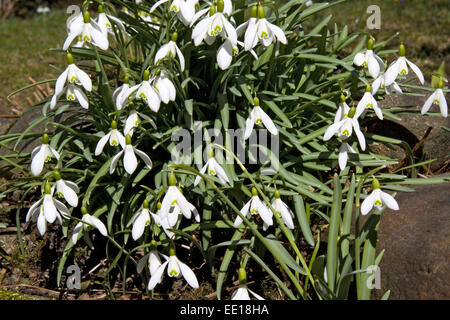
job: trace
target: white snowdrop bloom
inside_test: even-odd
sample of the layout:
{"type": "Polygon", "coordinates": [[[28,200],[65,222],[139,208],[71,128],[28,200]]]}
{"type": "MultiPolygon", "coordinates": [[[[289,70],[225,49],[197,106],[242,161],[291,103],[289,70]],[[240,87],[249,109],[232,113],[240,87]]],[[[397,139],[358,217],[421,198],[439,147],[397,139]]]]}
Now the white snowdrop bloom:
{"type": "Polygon", "coordinates": [[[62,218],[67,219],[70,213],[67,207],[61,202],[53,198],[53,192],[51,186],[47,181],[44,188],[44,195],[42,199],[41,199],[31,206],[27,213],[26,222],[28,222],[31,218],[33,222],[37,222],[37,226],[40,233],[43,236],[47,229],[47,223],[53,223],[56,219],[62,226],[62,218]]]}
{"type": "Polygon", "coordinates": [[[157,112],[159,111],[161,100],[157,90],[153,87],[150,81],[150,71],[146,70],[143,76],[143,81],[139,84],[130,88],[127,93],[128,95],[135,94],[135,99],[141,99],[145,101],[152,111],[157,112]]]}
{"type": "Polygon", "coordinates": [[[159,217],[160,216],[162,220],[167,218],[169,227],[172,228],[177,222],[180,212],[185,218],[190,219],[193,213],[196,221],[200,223],[200,216],[196,208],[190,203],[186,199],[176,185],[176,180],[175,176],[171,173],[169,177],[169,186],[165,195],[162,201],[159,217]]]}
{"type": "Polygon", "coordinates": [[[140,17],[152,28],[156,30],[160,30],[160,25],[159,21],[157,17],[152,17],[152,15],[150,13],[143,11],[138,12],[139,16],[140,17]]]}
{"type": "MultiPolygon", "coordinates": [[[[102,235],[106,237],[108,235],[107,230],[103,222],[98,218],[94,216],[87,213],[87,209],[82,206],[81,211],[83,215],[82,222],[78,222],[73,231],[72,238],[71,238],[74,245],[78,242],[79,238],[83,235],[83,233],[96,228],[102,235]]],[[[88,237],[87,235],[84,236],[88,237]]]]}
{"type": "MultiPolygon", "coordinates": [[[[204,165],[200,171],[201,174],[205,174],[205,171],[208,175],[213,176],[217,176],[222,184],[225,184],[229,182],[229,180],[224,170],[216,160],[214,156],[214,151],[211,149],[209,152],[209,156],[208,160],[205,165],[204,165]]],[[[194,182],[194,186],[197,186],[201,179],[201,177],[197,176],[194,182]]]]}
{"type": "Polygon", "coordinates": [[[379,182],[376,178],[373,178],[373,190],[370,195],[366,197],[361,206],[361,215],[367,215],[371,210],[374,206],[378,210],[382,210],[386,206],[393,210],[399,210],[398,204],[394,198],[389,194],[381,190],[379,182]]]}
{"type": "Polygon", "coordinates": [[[274,135],[278,135],[278,130],[272,120],[264,111],[259,105],[259,99],[255,97],[254,100],[254,107],[246,121],[246,124],[244,136],[244,140],[249,138],[253,130],[255,124],[259,125],[263,124],[270,133],[274,135]]]}
{"type": "Polygon", "coordinates": [[[351,107],[347,115],[344,115],[343,120],[333,123],[325,132],[323,140],[328,141],[333,135],[338,134],[338,137],[343,140],[347,140],[352,134],[354,130],[357,137],[362,150],[365,150],[366,144],[364,136],[360,129],[359,123],[355,114],[357,108],[351,107]]]}
{"type": "Polygon", "coordinates": [[[356,152],[347,142],[343,142],[340,147],[339,152],[338,161],[340,169],[343,170],[347,167],[346,166],[348,159],[348,154],[349,152],[355,154],[356,154],[356,152]]]}
{"type": "Polygon", "coordinates": [[[157,248],[157,243],[154,239],[151,242],[151,248],[150,252],[143,257],[138,261],[137,268],[137,273],[141,273],[146,265],[148,265],[150,273],[151,276],[155,274],[155,273],[161,265],[161,260],[160,256],[164,257],[167,261],[168,257],[163,254],[159,253],[156,248],[157,248]]]}
{"type": "Polygon", "coordinates": [[[60,156],[58,152],[53,148],[49,144],[49,136],[45,133],[42,138],[42,144],[34,148],[31,153],[31,158],[32,158],[30,167],[32,174],[36,176],[40,174],[42,171],[45,163],[51,160],[52,157],[55,157],[58,161],[60,156]]]}
{"type": "Polygon", "coordinates": [[[101,138],[97,144],[95,151],[95,156],[97,156],[101,154],[107,142],[109,142],[110,146],[116,146],[120,145],[122,148],[126,148],[125,138],[120,132],[117,128],[117,123],[116,121],[112,121],[111,126],[111,130],[101,138]]]}
{"type": "MultiPolygon", "coordinates": [[[[172,228],[169,224],[168,217],[168,213],[164,216],[161,215],[161,209],[162,203],[158,201],[157,206],[157,210],[156,214],[150,213],[155,223],[158,227],[163,228],[163,230],[169,239],[174,239],[175,235],[172,231],[168,230],[172,228]]],[[[196,211],[195,207],[191,206],[189,207],[196,211]]],[[[179,209],[177,211],[179,215],[181,213],[179,209]]]]}
{"type": "Polygon", "coordinates": [[[422,115],[423,114],[427,113],[433,104],[439,105],[440,109],[440,111],[443,117],[447,117],[448,115],[448,107],[446,99],[443,90],[443,83],[442,78],[439,82],[439,86],[438,87],[433,94],[431,94],[429,98],[426,101],[421,111],[422,115]]]}
{"type": "Polygon", "coordinates": [[[125,75],[124,82],[120,87],[119,87],[114,90],[113,95],[113,100],[115,101],[115,105],[117,110],[122,110],[126,105],[129,101],[129,96],[130,92],[129,91],[130,87],[129,82],[129,77],[125,75]]]}
{"type": "MultiPolygon", "coordinates": [[[[169,11],[171,12],[175,12],[180,20],[185,26],[189,26],[194,18],[196,5],[198,5],[198,0],[172,0],[170,4],[169,11]]],[[[170,0],[159,0],[150,8],[150,13],[154,12],[159,6],[169,1],[170,0]]]]}
{"type": "Polygon", "coordinates": [[[151,277],[148,284],[148,290],[153,290],[157,284],[161,283],[164,272],[167,267],[167,273],[169,277],[174,277],[178,278],[182,276],[192,288],[198,288],[199,286],[198,281],[194,273],[187,265],[183,263],[176,257],[175,253],[175,249],[171,248],[169,256],[165,262],[161,264],[151,277]]]}
{"type": "Polygon", "coordinates": [[[50,107],[52,110],[55,106],[58,99],[64,91],[67,91],[67,99],[72,101],[76,99],[84,106],[88,105],[87,99],[84,93],[76,86],[81,85],[85,90],[90,92],[92,89],[92,82],[87,73],[78,68],[74,63],[73,57],[70,53],[66,55],[68,67],[65,70],[58,78],[56,82],[54,95],[51,101],[50,107]],[[68,84],[66,87],[66,82],[68,84]]]}
{"type": "Polygon", "coordinates": [[[114,34],[113,29],[112,23],[116,24],[118,28],[125,32],[126,32],[125,26],[124,25],[121,20],[111,15],[105,13],[102,5],[98,5],[98,12],[97,23],[100,28],[104,34],[114,34]]]}
{"type": "Polygon", "coordinates": [[[274,196],[275,196],[275,200],[273,201],[272,206],[274,209],[276,214],[280,217],[281,217],[284,222],[288,228],[293,229],[294,229],[294,225],[293,220],[294,214],[290,208],[280,199],[280,194],[278,190],[276,190],[274,196]]]}
{"type": "Polygon", "coordinates": [[[251,16],[249,20],[238,27],[237,30],[238,35],[242,34],[245,28],[244,43],[244,50],[249,51],[255,47],[259,41],[264,47],[268,47],[271,44],[278,41],[283,44],[287,44],[287,39],[282,29],[279,27],[267,21],[265,17],[265,11],[262,5],[254,5],[252,8],[251,16]]]}
{"type": "MultiPolygon", "coordinates": [[[[273,219],[272,221],[273,214],[270,209],[268,209],[266,205],[259,199],[258,194],[256,188],[252,188],[252,197],[244,206],[240,211],[242,215],[246,217],[249,213],[253,216],[258,214],[262,219],[264,223],[264,230],[266,230],[269,226],[273,225],[273,219]]],[[[236,228],[243,222],[242,218],[238,215],[234,222],[234,227],[236,228]]]]}
{"type": "Polygon", "coordinates": [[[338,107],[338,109],[335,115],[334,122],[335,123],[336,123],[342,120],[346,117],[348,117],[348,114],[350,110],[350,108],[346,102],[346,97],[342,94],[340,98],[341,102],[338,107]]]}
{"type": "Polygon", "coordinates": [[[150,216],[151,212],[149,210],[149,204],[147,199],[145,199],[143,205],[143,206],[139,213],[134,217],[132,229],[132,236],[134,240],[138,240],[143,234],[146,226],[150,226],[151,222],[151,218],[150,216]]]}
{"type": "Polygon", "coordinates": [[[257,300],[265,300],[265,299],[251,290],[247,287],[247,278],[245,269],[241,267],[238,272],[239,278],[239,286],[236,291],[234,291],[231,297],[231,300],[251,300],[249,293],[253,295],[257,300]]]}
{"type": "Polygon", "coordinates": [[[185,60],[183,54],[179,48],[176,43],[177,39],[178,36],[176,32],[172,34],[171,41],[170,41],[166,44],[162,45],[158,51],[156,52],[155,59],[155,64],[156,64],[162,59],[168,56],[172,58],[178,57],[180,65],[181,71],[184,71],[185,67],[185,60]]]}
{"type": "Polygon", "coordinates": [[[385,85],[387,86],[391,85],[397,78],[399,74],[405,76],[408,74],[408,66],[411,68],[418,78],[422,85],[424,84],[424,77],[420,69],[415,64],[408,60],[405,56],[405,50],[406,52],[405,46],[401,43],[399,50],[399,58],[392,63],[388,68],[385,74],[385,85]]]}
{"type": "Polygon", "coordinates": [[[63,45],[63,51],[67,50],[75,38],[76,39],[79,35],[83,41],[90,43],[98,47],[103,50],[107,50],[109,46],[107,35],[95,21],[90,18],[90,15],[87,11],[83,13],[81,20],[79,17],[74,18],[70,24],[69,29],[69,33],[63,45]]]}
{"type": "Polygon", "coordinates": [[[365,93],[357,105],[355,117],[358,118],[369,109],[372,108],[375,112],[375,113],[380,120],[383,120],[383,116],[382,111],[373,95],[372,94],[372,89],[370,85],[366,85],[366,91],[365,93]]]}
{"type": "Polygon", "coordinates": [[[79,193],[79,189],[78,187],[74,182],[66,180],[63,180],[59,171],[55,169],[54,176],[54,177],[56,181],[54,186],[56,193],[60,198],[64,198],[70,206],[75,207],[79,206],[78,205],[78,197],[77,193],[79,193]]]}
{"type": "Polygon", "coordinates": [[[155,77],[153,81],[153,85],[157,92],[160,99],[163,103],[167,104],[171,101],[175,101],[176,97],[176,90],[175,86],[171,80],[169,78],[167,74],[164,70],[161,70],[159,74],[155,77]]]}
{"type": "Polygon", "coordinates": [[[141,118],[147,121],[149,121],[152,126],[156,129],[156,125],[154,121],[149,117],[146,115],[142,113],[138,112],[133,108],[134,109],[131,109],[127,118],[125,122],[124,131],[124,135],[130,134],[128,135],[132,136],[134,132],[134,129],[138,127],[141,122],[141,118]]]}
{"type": "Polygon", "coordinates": [[[372,95],[375,95],[376,93],[380,87],[385,89],[386,94],[390,95],[390,94],[394,93],[403,94],[403,92],[399,85],[394,81],[390,85],[386,86],[385,73],[381,71],[377,79],[372,83],[372,95]]]}
{"type": "Polygon", "coordinates": [[[110,175],[115,171],[117,164],[119,160],[123,154],[123,164],[125,169],[128,174],[133,174],[137,167],[137,161],[136,154],[143,160],[146,166],[150,169],[152,168],[152,162],[148,155],[134,147],[131,143],[131,136],[126,134],[125,141],[125,148],[113,157],[110,167],[110,175]]]}
{"type": "Polygon", "coordinates": [[[192,34],[192,38],[194,41],[194,45],[197,46],[201,44],[203,40],[209,45],[213,44],[217,36],[220,36],[225,39],[229,39],[233,45],[237,43],[237,35],[236,31],[234,27],[227,19],[224,14],[224,2],[220,0],[217,6],[212,5],[209,10],[208,16],[196,24],[195,28],[193,30],[192,34]]]}
{"type": "MultiPolygon", "coordinates": [[[[213,10],[217,11],[217,7],[219,7],[219,3],[214,3],[210,1],[206,1],[209,6],[209,7],[200,10],[195,14],[190,26],[191,27],[196,23],[199,18],[210,12],[212,7],[216,7],[213,10]]],[[[223,14],[230,16],[230,19],[234,19],[231,17],[232,11],[233,9],[231,0],[224,0],[220,3],[220,7],[222,8],[222,4],[223,2],[223,14]]]]}
{"type": "Polygon", "coordinates": [[[377,78],[381,70],[383,73],[385,69],[385,65],[383,61],[379,56],[375,54],[373,50],[374,41],[371,37],[368,41],[367,48],[365,51],[356,54],[352,63],[358,66],[363,66],[368,69],[369,73],[373,78],[377,78]]]}
{"type": "Polygon", "coordinates": [[[221,70],[226,70],[230,65],[232,61],[233,56],[237,55],[239,51],[237,45],[237,43],[233,43],[228,37],[223,44],[222,44],[217,52],[216,58],[218,65],[219,66],[221,70]]]}

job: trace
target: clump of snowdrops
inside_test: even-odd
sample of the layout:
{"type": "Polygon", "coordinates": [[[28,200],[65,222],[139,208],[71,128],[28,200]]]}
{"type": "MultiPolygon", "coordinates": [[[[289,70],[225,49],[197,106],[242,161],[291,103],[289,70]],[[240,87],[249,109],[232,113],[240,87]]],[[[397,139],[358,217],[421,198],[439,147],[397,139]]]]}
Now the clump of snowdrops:
{"type": "MultiPolygon", "coordinates": [[[[369,299],[371,290],[368,281],[383,255],[383,251],[376,255],[377,230],[382,212],[387,208],[398,210],[395,191],[412,191],[402,184],[442,182],[438,179],[416,179],[416,168],[424,163],[415,163],[411,154],[409,167],[394,172],[386,171],[386,167],[398,164],[399,160],[371,152],[370,144],[398,144],[411,152],[403,141],[365,132],[364,122],[373,118],[399,119],[397,114],[416,112],[393,106],[381,109],[377,101],[390,94],[408,94],[422,87],[411,84],[411,70],[423,86],[425,78],[419,68],[407,58],[407,48],[402,43],[398,51],[387,48],[391,39],[380,43],[364,32],[349,34],[348,27],[329,29],[327,16],[310,30],[304,30],[304,23],[322,11],[342,2],[310,4],[306,1],[268,1],[193,0],[85,1],[80,11],[67,20],[67,39],[57,51],[66,57],[67,66],[56,80],[54,96],[38,106],[43,112],[23,133],[1,136],[2,145],[12,153],[1,157],[7,167],[25,173],[8,183],[2,196],[17,190],[25,191],[21,203],[31,203],[24,220],[35,222],[40,234],[45,235],[49,224],[58,223],[67,244],[58,266],[58,285],[76,246],[93,249],[95,241],[104,237],[107,247],[95,247],[108,257],[109,267],[103,284],[110,289],[110,275],[115,269],[123,280],[131,273],[140,273],[142,282],[141,291],[156,292],[165,283],[181,277],[195,290],[203,280],[214,284],[218,299],[264,299],[265,294],[246,284],[249,264],[266,274],[285,299],[347,299],[353,289],[359,299],[369,299]],[[194,140],[186,157],[176,157],[180,132],[194,140]],[[29,153],[17,149],[25,141],[40,143],[29,153]],[[235,292],[223,294],[223,285],[239,280],[235,292]],[[44,123],[44,133],[34,133],[32,129],[44,123]],[[359,222],[360,215],[370,215],[364,225],[359,222]],[[351,46],[353,54],[344,56],[341,52],[351,46]],[[259,153],[266,160],[249,162],[259,153]],[[351,233],[352,220],[357,221],[351,233]]],[[[428,113],[433,103],[439,105],[442,116],[447,116],[444,84],[447,80],[440,75],[440,81],[423,107],[422,113],[428,113]]]]}

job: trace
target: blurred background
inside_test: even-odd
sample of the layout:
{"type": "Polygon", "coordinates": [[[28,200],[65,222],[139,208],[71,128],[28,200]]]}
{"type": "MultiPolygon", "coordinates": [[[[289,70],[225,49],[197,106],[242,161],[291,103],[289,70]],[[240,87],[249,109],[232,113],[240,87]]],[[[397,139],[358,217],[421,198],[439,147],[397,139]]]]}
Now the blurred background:
{"type": "MultiPolygon", "coordinates": [[[[9,99],[5,98],[8,94],[33,82],[57,77],[64,64],[64,58],[52,49],[61,47],[66,35],[65,22],[70,15],[66,11],[69,5],[80,5],[82,0],[0,0],[0,133],[4,133],[14,118],[19,117],[27,107],[44,98],[52,93],[52,83],[43,85],[38,88],[27,90],[9,99]]],[[[450,26],[449,0],[348,0],[317,16],[315,20],[307,22],[313,25],[332,13],[330,26],[337,24],[340,31],[344,25],[349,25],[349,31],[369,31],[379,42],[399,31],[399,35],[392,44],[392,48],[396,48],[400,41],[404,41],[407,48],[407,56],[422,68],[429,82],[430,73],[436,71],[442,62],[447,60],[445,73],[449,74],[450,60],[450,26]],[[366,21],[370,15],[366,11],[369,5],[378,5],[381,10],[381,30],[367,30],[366,21]]],[[[311,1],[315,3],[324,1],[311,1]]]]}

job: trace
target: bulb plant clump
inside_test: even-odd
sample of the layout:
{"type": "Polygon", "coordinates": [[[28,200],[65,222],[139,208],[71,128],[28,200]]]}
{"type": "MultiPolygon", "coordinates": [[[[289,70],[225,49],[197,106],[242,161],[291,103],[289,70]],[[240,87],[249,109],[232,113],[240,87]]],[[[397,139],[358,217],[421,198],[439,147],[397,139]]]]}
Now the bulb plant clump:
{"type": "MultiPolygon", "coordinates": [[[[35,222],[41,235],[45,236],[49,225],[58,222],[66,247],[58,262],[57,285],[62,285],[61,278],[77,247],[100,251],[110,263],[103,285],[112,288],[110,273],[117,272],[119,279],[126,279],[131,272],[142,276],[132,285],[148,293],[166,290],[175,277],[186,282],[192,291],[207,281],[215,287],[218,299],[268,299],[258,284],[251,281],[255,269],[265,273],[282,294],[274,298],[299,299],[347,299],[354,290],[358,299],[369,299],[371,289],[364,284],[371,275],[369,266],[378,265],[381,258],[375,251],[378,224],[384,209],[400,210],[394,194],[415,180],[421,164],[412,159],[401,174],[389,170],[401,161],[373,152],[372,144],[404,144],[397,140],[370,133],[365,125],[368,120],[398,119],[398,113],[421,113],[392,106],[383,108],[379,101],[389,94],[416,94],[408,76],[411,69],[423,86],[424,76],[418,67],[407,58],[406,46],[402,43],[397,54],[388,49],[389,41],[377,44],[373,37],[360,33],[348,34],[348,28],[330,30],[325,19],[315,26],[305,27],[317,14],[342,2],[213,0],[107,1],[84,1],[79,13],[68,19],[66,38],[59,49],[67,63],[54,85],[54,96],[39,105],[43,113],[24,133],[1,136],[0,141],[11,153],[3,157],[6,168],[20,171],[21,175],[6,183],[1,197],[22,189],[25,203],[30,205],[25,219],[35,222]],[[18,147],[27,141],[39,144],[30,154],[18,147]],[[239,281],[238,287],[227,293],[223,287],[239,281]],[[37,123],[44,124],[44,132],[33,133],[37,123]],[[365,225],[360,224],[359,215],[370,215],[365,225]],[[323,247],[324,225],[327,230],[327,247],[323,247]],[[388,67],[387,60],[395,55],[396,59],[388,67]],[[357,281],[354,289],[349,285],[352,280],[357,281]]],[[[441,115],[447,117],[445,77],[441,75],[439,83],[423,107],[422,113],[428,116],[433,104],[439,105],[441,115]]],[[[130,285],[122,281],[123,292],[130,285]]],[[[426,183],[442,182],[435,178],[426,183]]]]}

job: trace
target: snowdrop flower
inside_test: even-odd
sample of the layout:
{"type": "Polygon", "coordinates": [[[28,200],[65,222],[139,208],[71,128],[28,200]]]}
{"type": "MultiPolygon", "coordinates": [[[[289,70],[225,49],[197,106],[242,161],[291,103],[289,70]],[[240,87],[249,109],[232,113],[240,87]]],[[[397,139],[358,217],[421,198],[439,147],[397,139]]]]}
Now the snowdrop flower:
{"type": "Polygon", "coordinates": [[[386,86],[385,73],[381,72],[378,77],[372,84],[372,95],[375,95],[378,90],[380,87],[385,89],[386,94],[391,95],[389,94],[393,93],[403,94],[403,92],[399,85],[394,81],[390,85],[386,86]]]}
{"type": "MultiPolygon", "coordinates": [[[[72,241],[74,245],[75,245],[81,236],[83,232],[87,232],[95,227],[102,235],[106,237],[107,235],[107,230],[105,226],[101,220],[96,217],[91,215],[87,213],[87,209],[83,206],[81,209],[82,215],[83,213],[82,221],[77,224],[74,229],[72,236],[72,241]]],[[[86,241],[90,243],[90,240],[86,241]]],[[[88,237],[87,235],[84,236],[88,237]]]]}
{"type": "MultiPolygon", "coordinates": [[[[252,188],[252,196],[250,200],[249,200],[240,211],[246,218],[249,212],[252,215],[259,215],[262,219],[264,223],[263,229],[266,230],[269,226],[273,225],[272,217],[273,213],[267,207],[259,198],[256,188],[252,188]]],[[[238,215],[234,222],[234,227],[237,228],[244,220],[238,215]]]]}
{"type": "Polygon", "coordinates": [[[115,101],[116,109],[118,110],[122,110],[129,100],[129,96],[130,92],[129,91],[130,87],[129,82],[129,77],[125,75],[124,82],[120,87],[116,88],[114,92],[113,93],[113,100],[115,101]]]}
{"type": "Polygon", "coordinates": [[[213,44],[217,36],[220,36],[225,39],[229,39],[233,44],[237,44],[237,34],[235,29],[231,23],[227,19],[224,14],[224,1],[219,0],[217,6],[213,5],[210,7],[208,16],[199,22],[197,24],[193,30],[192,34],[192,38],[194,41],[194,45],[197,46],[201,44],[203,40],[209,45],[213,44]]]}
{"type": "Polygon", "coordinates": [[[293,229],[294,229],[294,225],[293,220],[294,215],[292,211],[280,198],[280,194],[278,190],[276,190],[274,194],[275,198],[275,199],[272,204],[272,206],[274,209],[276,214],[283,219],[284,223],[286,224],[288,228],[293,229]]]}
{"type": "Polygon", "coordinates": [[[160,30],[160,28],[159,21],[157,17],[152,17],[149,13],[142,11],[139,12],[139,17],[141,17],[144,21],[148,23],[150,27],[156,30],[160,30]]]}
{"type": "Polygon", "coordinates": [[[77,193],[79,193],[79,189],[78,187],[74,182],[66,180],[63,180],[59,171],[55,169],[54,173],[54,177],[56,181],[56,182],[53,188],[57,189],[56,190],[56,194],[61,198],[64,198],[70,206],[75,207],[79,206],[78,205],[78,198],[77,193]]]}
{"type": "Polygon", "coordinates": [[[157,52],[155,56],[155,64],[156,64],[162,59],[168,56],[174,58],[178,56],[179,61],[180,65],[181,71],[184,71],[185,67],[185,60],[183,54],[179,48],[178,47],[176,43],[178,36],[176,32],[172,34],[171,41],[168,41],[170,42],[161,46],[161,47],[157,52]]]}
{"type": "Polygon", "coordinates": [[[239,284],[240,282],[238,289],[234,292],[233,293],[231,297],[231,300],[251,300],[249,293],[251,293],[256,299],[261,300],[266,300],[251,290],[247,287],[247,278],[245,269],[241,267],[238,272],[239,278],[239,284]]]}
{"type": "Polygon", "coordinates": [[[363,202],[361,206],[361,215],[367,215],[375,205],[376,210],[382,210],[385,204],[389,208],[393,210],[399,210],[398,204],[392,196],[387,193],[382,191],[380,187],[379,181],[375,178],[373,178],[373,184],[372,182],[373,189],[372,193],[368,196],[366,198],[363,202]]]}
{"type": "Polygon", "coordinates": [[[132,232],[132,236],[134,240],[138,240],[143,234],[146,226],[150,226],[151,222],[149,207],[149,203],[147,199],[145,199],[143,203],[143,205],[142,209],[135,217],[133,221],[132,232]]]}
{"type": "Polygon", "coordinates": [[[78,68],[74,63],[73,56],[69,53],[66,57],[68,66],[62,74],[58,78],[56,82],[54,95],[51,101],[50,107],[52,110],[55,106],[57,101],[64,91],[67,91],[67,100],[73,101],[77,99],[83,107],[88,108],[88,101],[86,95],[75,85],[82,85],[86,91],[92,91],[92,82],[87,73],[78,68]],[[65,87],[67,81],[68,85],[65,87]]]}
{"type": "Polygon", "coordinates": [[[374,41],[371,37],[368,41],[367,48],[364,52],[361,52],[355,55],[353,63],[358,66],[363,66],[368,69],[369,73],[373,78],[377,78],[380,72],[385,70],[385,65],[383,61],[379,56],[375,54],[373,50],[374,41]]]}
{"type": "Polygon", "coordinates": [[[97,23],[100,28],[104,34],[114,34],[111,22],[115,23],[122,31],[126,32],[126,31],[125,27],[121,20],[111,15],[106,14],[102,5],[98,5],[98,12],[97,23]]]}
{"type": "Polygon", "coordinates": [[[230,65],[232,61],[233,56],[235,56],[238,54],[238,50],[237,43],[233,43],[228,37],[223,44],[222,44],[217,52],[216,58],[218,65],[219,66],[221,70],[226,70],[230,65]]]}
{"type": "Polygon", "coordinates": [[[402,43],[399,48],[399,58],[390,65],[385,74],[385,84],[388,86],[392,84],[397,78],[399,74],[405,76],[408,74],[408,65],[417,76],[422,85],[424,84],[424,77],[421,71],[415,64],[408,60],[405,56],[405,51],[406,51],[405,47],[402,43]]]}
{"type": "Polygon", "coordinates": [[[139,260],[137,266],[137,273],[141,273],[144,268],[147,263],[148,265],[150,274],[152,277],[161,265],[161,261],[160,256],[164,257],[167,261],[168,257],[162,254],[157,251],[157,242],[153,239],[150,244],[150,252],[139,260]]]}
{"type": "Polygon", "coordinates": [[[95,21],[90,18],[90,14],[87,11],[82,14],[83,19],[79,19],[79,17],[74,18],[70,24],[69,30],[69,34],[64,43],[62,48],[64,51],[68,49],[74,39],[81,35],[82,40],[86,42],[90,43],[98,47],[103,50],[107,50],[109,46],[107,35],[95,21]]]}
{"type": "Polygon", "coordinates": [[[244,39],[244,50],[249,51],[255,47],[259,42],[265,47],[267,47],[274,42],[278,41],[284,44],[287,44],[287,40],[285,34],[281,28],[267,21],[265,17],[265,11],[263,6],[258,4],[252,7],[251,16],[249,20],[241,25],[237,28],[237,32],[240,36],[245,28],[246,28],[244,39]]]}
{"type": "Polygon", "coordinates": [[[346,117],[347,117],[350,110],[350,108],[346,102],[346,98],[344,94],[341,94],[340,101],[341,99],[341,103],[339,104],[338,109],[335,115],[334,123],[336,123],[342,120],[346,117]]]}
{"type": "Polygon", "coordinates": [[[376,100],[371,93],[372,89],[370,85],[366,85],[366,91],[365,93],[357,105],[355,117],[358,118],[369,109],[372,108],[375,112],[375,113],[380,120],[383,120],[383,116],[382,111],[378,104],[376,100]]]}
{"type": "Polygon", "coordinates": [[[351,107],[347,115],[344,115],[344,119],[338,122],[332,124],[325,132],[323,140],[328,141],[333,135],[337,133],[339,138],[343,140],[347,140],[352,134],[354,129],[355,132],[362,150],[365,150],[366,144],[364,136],[360,129],[359,123],[355,114],[356,112],[356,107],[351,107]]]}
{"type": "Polygon", "coordinates": [[[171,247],[169,256],[165,262],[161,264],[151,277],[148,284],[148,290],[153,290],[157,284],[162,282],[162,277],[165,270],[167,267],[167,273],[169,277],[174,277],[178,278],[182,276],[188,283],[192,288],[198,288],[199,286],[198,281],[193,271],[185,264],[180,261],[176,256],[175,249],[171,247]]]}
{"type": "Polygon", "coordinates": [[[36,176],[40,174],[42,171],[45,163],[49,161],[54,156],[58,161],[60,156],[58,152],[49,145],[49,137],[47,134],[43,134],[42,140],[42,144],[33,149],[31,153],[31,159],[32,157],[31,166],[31,170],[32,174],[36,176]]]}
{"type": "MultiPolygon", "coordinates": [[[[169,9],[170,12],[175,12],[180,20],[185,26],[189,26],[194,18],[196,5],[198,4],[198,0],[172,0],[169,9]]],[[[159,6],[169,1],[170,0],[159,0],[150,8],[150,13],[154,12],[159,6]]]]}
{"type": "Polygon", "coordinates": [[[136,154],[141,158],[149,169],[153,168],[152,167],[152,162],[148,155],[134,147],[131,143],[131,136],[126,134],[125,141],[125,148],[113,157],[110,167],[110,174],[112,174],[115,170],[119,159],[124,155],[123,161],[124,167],[127,173],[132,174],[136,170],[137,166],[137,161],[136,154]]]}
{"type": "MultiPolygon", "coordinates": [[[[135,128],[138,127],[141,121],[140,117],[141,118],[150,122],[150,123],[156,130],[156,125],[152,119],[146,115],[142,113],[138,112],[133,108],[132,108],[125,122],[124,131],[125,135],[129,134],[131,136],[133,135],[134,131],[135,128]]],[[[135,105],[131,103],[130,103],[130,105],[135,105]]]]}
{"type": "Polygon", "coordinates": [[[41,235],[44,235],[47,229],[47,223],[53,223],[56,219],[62,225],[62,218],[68,219],[70,213],[67,207],[61,202],[53,198],[53,192],[51,186],[47,181],[44,188],[44,195],[42,199],[41,199],[31,206],[27,213],[26,222],[28,222],[31,218],[33,222],[37,222],[37,226],[39,231],[41,235]]]}
{"type": "Polygon", "coordinates": [[[439,105],[441,113],[443,117],[447,117],[448,115],[448,109],[447,102],[445,96],[443,92],[443,82],[441,78],[438,85],[438,87],[434,93],[430,95],[430,96],[426,101],[421,111],[422,115],[423,114],[427,113],[433,104],[439,105]]]}
{"type": "Polygon", "coordinates": [[[338,160],[339,166],[341,170],[345,170],[348,159],[348,154],[349,152],[355,154],[356,154],[356,152],[348,143],[344,141],[341,145],[339,152],[338,160]]]}
{"type": "MultiPolygon", "coordinates": [[[[209,155],[209,159],[200,171],[201,174],[204,174],[206,171],[208,175],[213,176],[217,176],[223,185],[229,182],[229,180],[224,170],[215,159],[214,152],[212,148],[210,148],[209,155]]],[[[197,186],[201,179],[201,176],[197,176],[194,182],[194,186],[197,186]]]]}
{"type": "Polygon", "coordinates": [[[108,134],[106,134],[101,138],[97,144],[95,151],[95,156],[97,156],[101,154],[104,148],[104,147],[108,141],[111,146],[118,146],[119,144],[123,148],[127,147],[126,146],[125,142],[125,138],[117,129],[117,122],[112,120],[111,125],[111,129],[108,134]]]}
{"type": "Polygon", "coordinates": [[[167,218],[169,228],[173,227],[177,223],[178,217],[181,212],[185,218],[190,219],[193,213],[196,221],[200,223],[200,216],[196,208],[190,203],[186,199],[176,185],[176,177],[172,172],[169,177],[169,186],[167,191],[162,201],[160,212],[160,216],[162,220],[167,218]]]}
{"type": "Polygon", "coordinates": [[[168,78],[167,73],[163,70],[162,69],[153,81],[154,87],[156,89],[160,99],[163,103],[167,104],[171,101],[175,101],[176,97],[176,89],[174,85],[170,79],[168,78]]]}
{"type": "Polygon", "coordinates": [[[136,99],[141,99],[145,101],[152,111],[157,112],[159,111],[161,100],[159,95],[157,91],[150,82],[150,71],[146,70],[143,76],[143,81],[139,84],[130,88],[128,91],[128,95],[135,93],[136,99]]]}
{"type": "Polygon", "coordinates": [[[244,140],[249,138],[253,130],[254,124],[259,124],[257,125],[263,124],[270,133],[274,135],[278,135],[278,131],[275,125],[272,120],[262,109],[259,104],[259,100],[256,96],[254,99],[254,107],[250,114],[249,118],[246,121],[246,126],[244,136],[244,140]]]}
{"type": "MultiPolygon", "coordinates": [[[[198,11],[194,16],[194,17],[190,25],[190,27],[192,27],[198,19],[207,13],[211,10],[211,7],[216,7],[212,10],[217,10],[218,3],[216,3],[209,1],[205,1],[208,3],[209,7],[206,8],[198,11]]],[[[232,13],[232,4],[231,0],[223,0],[223,13],[228,16],[231,16],[232,13]]],[[[230,20],[234,18],[230,17],[230,20]]],[[[219,5],[222,6],[222,4],[219,5]]]]}

